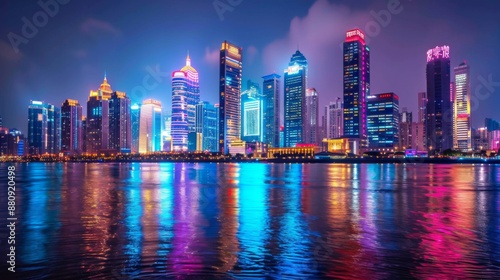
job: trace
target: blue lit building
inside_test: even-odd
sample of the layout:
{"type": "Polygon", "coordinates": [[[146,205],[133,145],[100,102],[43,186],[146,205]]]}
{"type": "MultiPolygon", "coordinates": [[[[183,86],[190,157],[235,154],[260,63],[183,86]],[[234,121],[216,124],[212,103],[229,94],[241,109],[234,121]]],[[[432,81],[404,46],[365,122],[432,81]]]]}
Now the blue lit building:
{"type": "Polygon", "coordinates": [[[132,143],[131,142],[131,102],[124,92],[115,91],[113,92],[109,101],[109,149],[111,149],[120,152],[130,152],[132,143]]]}
{"type": "Polygon", "coordinates": [[[263,123],[263,142],[267,144],[270,147],[280,147],[280,135],[279,137],[280,128],[280,76],[276,74],[271,74],[263,77],[263,123]]]}
{"type": "Polygon", "coordinates": [[[202,150],[203,151],[218,152],[218,107],[205,101],[199,103],[196,107],[196,150],[198,151],[202,150]]]}
{"type": "Polygon", "coordinates": [[[345,41],[343,45],[343,86],[344,126],[343,136],[347,138],[356,138],[361,140],[361,145],[365,147],[367,135],[366,99],[370,94],[370,50],[365,41],[365,35],[358,28],[347,32],[345,41]]]}
{"type": "Polygon", "coordinates": [[[139,133],[140,133],[139,129],[140,125],[140,106],[137,104],[133,104],[131,107],[131,151],[136,154],[139,150],[139,133]]]}
{"type": "Polygon", "coordinates": [[[254,85],[249,84],[251,86],[241,94],[241,113],[242,111],[241,119],[242,123],[241,138],[243,141],[250,142],[263,142],[263,102],[262,97],[259,91],[259,88],[254,85]]]}
{"type": "Polygon", "coordinates": [[[186,65],[181,70],[172,72],[172,112],[171,133],[174,151],[188,151],[188,134],[191,132],[195,132],[195,106],[200,102],[199,83],[199,76],[197,70],[191,66],[191,60],[188,54],[186,61],[186,65]]]}
{"type": "Polygon", "coordinates": [[[284,72],[284,147],[295,147],[296,144],[302,143],[304,139],[305,105],[305,100],[307,85],[307,74],[308,64],[306,59],[302,53],[298,49],[295,54],[293,54],[288,67],[284,72]]]}
{"type": "Polygon", "coordinates": [[[162,150],[161,132],[162,124],[162,106],[160,101],[155,100],[151,99],[146,99],[143,103],[140,110],[140,120],[139,147],[139,153],[145,153],[158,152],[162,150]]]}
{"type": "Polygon", "coordinates": [[[87,102],[87,117],[85,125],[85,140],[86,152],[92,154],[96,154],[103,150],[107,150],[109,147],[109,100],[113,92],[110,85],[107,81],[106,75],[98,90],[91,90],[89,98],[87,102]]]}
{"type": "Polygon", "coordinates": [[[46,154],[44,153],[54,154],[59,152],[61,145],[61,132],[60,109],[50,104],[39,101],[31,101],[28,111],[28,150],[29,154],[46,154]]]}
{"type": "Polygon", "coordinates": [[[368,96],[367,109],[368,143],[371,150],[393,149],[399,145],[399,97],[394,93],[383,93],[381,94],[368,96]]]}
{"type": "Polygon", "coordinates": [[[219,152],[226,154],[229,152],[229,145],[232,141],[240,139],[241,133],[241,108],[240,110],[241,102],[242,54],[242,48],[228,42],[224,41],[221,46],[220,53],[219,94],[219,152]]]}

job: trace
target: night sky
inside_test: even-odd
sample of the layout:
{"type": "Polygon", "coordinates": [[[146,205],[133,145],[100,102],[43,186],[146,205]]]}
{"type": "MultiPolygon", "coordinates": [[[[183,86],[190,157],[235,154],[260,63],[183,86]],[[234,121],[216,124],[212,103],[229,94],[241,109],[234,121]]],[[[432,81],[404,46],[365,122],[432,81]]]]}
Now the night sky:
{"type": "MultiPolygon", "coordinates": [[[[500,46],[500,1],[488,0],[433,0],[362,0],[358,1],[346,0],[333,1],[321,0],[262,0],[104,1],[58,0],[69,3],[61,5],[44,24],[43,9],[36,1],[3,0],[0,5],[0,112],[5,126],[19,129],[26,134],[29,100],[42,100],[60,106],[66,98],[78,99],[85,109],[89,91],[99,87],[105,71],[113,90],[125,91],[135,102],[148,98],[159,99],[170,111],[171,95],[170,73],[184,66],[187,52],[191,54],[192,64],[200,73],[201,100],[218,103],[219,49],[222,41],[227,40],[243,47],[243,89],[248,79],[262,83],[261,76],[275,72],[281,75],[298,46],[309,62],[309,86],[318,90],[322,107],[342,94],[342,51],[340,47],[346,30],[358,27],[367,33],[371,55],[371,93],[394,92],[400,96],[400,107],[406,107],[416,115],[417,92],[425,90],[426,50],[439,45],[449,44],[452,69],[466,59],[471,68],[472,108],[473,127],[483,126],[485,116],[500,119],[500,71],[498,50],[500,46]],[[26,33],[30,38],[23,36],[24,17],[32,24],[34,15],[40,26],[36,32],[26,33]],[[376,23],[377,14],[388,14],[388,5],[397,7],[388,22],[376,23]],[[16,51],[9,40],[22,37],[16,51]],[[223,9],[225,4],[230,10],[217,13],[214,3],[223,9]]],[[[40,0],[45,3],[55,0],[40,0]]]]}

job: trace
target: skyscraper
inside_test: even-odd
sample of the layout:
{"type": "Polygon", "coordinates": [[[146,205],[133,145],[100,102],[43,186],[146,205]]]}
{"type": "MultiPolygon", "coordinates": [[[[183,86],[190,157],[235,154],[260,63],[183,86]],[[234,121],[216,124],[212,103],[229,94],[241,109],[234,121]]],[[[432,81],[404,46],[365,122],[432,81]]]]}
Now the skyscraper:
{"type": "Polygon", "coordinates": [[[305,120],[304,125],[305,137],[304,142],[306,143],[319,145],[321,141],[319,138],[320,127],[319,120],[319,99],[318,94],[315,88],[310,88],[306,90],[305,107],[305,120]]]}
{"type": "Polygon", "coordinates": [[[279,139],[280,117],[280,76],[277,74],[272,74],[261,77],[264,79],[263,84],[263,98],[264,104],[263,115],[264,129],[263,134],[264,142],[270,146],[268,147],[279,147],[279,139]]]}
{"type": "Polygon", "coordinates": [[[413,117],[412,113],[407,111],[407,108],[403,108],[403,109],[399,116],[399,148],[403,150],[405,149],[409,149],[413,148],[412,145],[413,141],[412,136],[412,125],[413,117]]]}
{"type": "Polygon", "coordinates": [[[174,71],[172,74],[172,119],[171,130],[173,142],[173,147],[175,151],[186,151],[188,148],[188,134],[195,131],[195,107],[199,102],[200,98],[199,85],[199,76],[197,70],[191,66],[191,60],[189,54],[186,59],[186,65],[178,71],[174,71]]]}
{"type": "Polygon", "coordinates": [[[343,104],[341,98],[338,97],[335,102],[330,102],[329,107],[328,113],[329,115],[329,133],[328,138],[339,138],[343,136],[343,127],[344,123],[343,112],[343,104]]]}
{"type": "Polygon", "coordinates": [[[454,134],[453,132],[454,140],[454,149],[459,149],[463,151],[468,151],[472,150],[472,138],[470,108],[470,100],[471,96],[470,87],[470,70],[469,66],[462,62],[459,66],[454,68],[455,81],[454,98],[454,134]]]}
{"type": "Polygon", "coordinates": [[[201,133],[201,144],[197,143],[197,146],[201,146],[200,150],[214,152],[218,152],[218,144],[217,146],[218,138],[218,108],[214,105],[207,102],[200,102],[196,107],[196,132],[199,136],[201,133]]]}
{"type": "Polygon", "coordinates": [[[384,93],[382,94],[373,95],[368,97],[367,108],[368,141],[370,149],[380,149],[386,148],[393,149],[398,145],[399,141],[398,137],[399,123],[399,97],[394,93],[384,93]]]}
{"type": "Polygon", "coordinates": [[[485,118],[485,126],[488,131],[499,130],[500,128],[500,123],[497,121],[493,119],[489,118],[485,118]]]}
{"type": "Polygon", "coordinates": [[[284,72],[284,147],[293,147],[300,143],[304,143],[305,137],[304,123],[305,121],[305,101],[307,85],[307,74],[308,64],[304,55],[298,50],[292,55],[288,68],[284,72]]]}
{"type": "Polygon", "coordinates": [[[241,124],[240,99],[241,95],[242,61],[242,48],[228,42],[224,41],[221,48],[220,53],[219,108],[219,152],[224,153],[228,153],[228,145],[232,141],[240,138],[241,124]]]}
{"type": "Polygon", "coordinates": [[[131,106],[131,150],[134,154],[135,153],[139,152],[139,137],[140,129],[139,131],[140,123],[140,106],[137,104],[135,104],[131,106]]]}
{"type": "Polygon", "coordinates": [[[143,103],[140,110],[140,128],[139,149],[139,153],[147,153],[152,152],[161,151],[162,147],[161,140],[161,129],[162,125],[161,108],[161,102],[156,100],[150,99],[146,99],[143,103]]]}
{"type": "Polygon", "coordinates": [[[77,100],[69,99],[62,103],[61,110],[61,150],[65,152],[74,153],[80,153],[83,151],[82,116],[82,107],[77,100]]]}
{"type": "Polygon", "coordinates": [[[91,90],[87,105],[86,135],[86,152],[92,154],[98,153],[102,150],[107,150],[109,147],[109,101],[112,93],[111,86],[108,84],[106,75],[105,74],[103,82],[97,90],[91,90]]]}
{"type": "Polygon", "coordinates": [[[39,101],[31,101],[28,111],[28,154],[43,154],[47,153],[52,154],[58,153],[60,149],[60,109],[50,104],[39,101]]]}
{"type": "Polygon", "coordinates": [[[109,101],[109,149],[121,152],[130,152],[132,143],[131,126],[131,102],[124,92],[115,91],[113,92],[109,101]]]}
{"type": "Polygon", "coordinates": [[[431,153],[436,152],[442,152],[447,149],[451,149],[453,145],[452,114],[450,91],[450,50],[449,46],[438,46],[427,51],[427,64],[426,69],[427,91],[427,99],[425,127],[427,142],[427,147],[431,153]]]}
{"type": "Polygon", "coordinates": [[[425,123],[426,115],[427,97],[427,96],[426,92],[418,92],[418,117],[417,122],[425,123]]]}
{"type": "Polygon", "coordinates": [[[241,140],[248,142],[262,142],[263,138],[263,104],[262,97],[257,87],[251,84],[251,87],[244,91],[241,95],[241,115],[242,131],[241,140]]]}
{"type": "Polygon", "coordinates": [[[50,154],[58,154],[61,149],[61,113],[60,108],[50,104],[47,105],[48,111],[48,151],[46,151],[50,154]]]}
{"type": "Polygon", "coordinates": [[[370,48],[366,46],[364,33],[358,29],[347,31],[345,41],[343,45],[343,62],[344,110],[344,137],[361,139],[361,145],[366,146],[365,141],[367,137],[367,132],[366,99],[370,94],[370,48]]]}

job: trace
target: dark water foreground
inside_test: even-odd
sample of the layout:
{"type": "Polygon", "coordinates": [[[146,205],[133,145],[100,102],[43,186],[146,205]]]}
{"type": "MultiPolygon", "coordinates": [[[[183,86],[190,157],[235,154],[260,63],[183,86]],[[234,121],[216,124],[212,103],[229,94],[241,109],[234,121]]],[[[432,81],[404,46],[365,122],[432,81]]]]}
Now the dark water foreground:
{"type": "MultiPolygon", "coordinates": [[[[8,272],[6,263],[7,245],[7,199],[5,187],[0,195],[0,241],[1,279],[66,279],[163,279],[246,279],[250,277],[269,279],[295,279],[342,278],[365,279],[410,278],[431,279],[491,278],[500,277],[500,165],[358,164],[290,164],[222,163],[30,163],[16,165],[16,214],[18,218],[16,229],[16,274],[8,272]]],[[[7,164],[0,164],[0,185],[7,186],[7,164]]]]}

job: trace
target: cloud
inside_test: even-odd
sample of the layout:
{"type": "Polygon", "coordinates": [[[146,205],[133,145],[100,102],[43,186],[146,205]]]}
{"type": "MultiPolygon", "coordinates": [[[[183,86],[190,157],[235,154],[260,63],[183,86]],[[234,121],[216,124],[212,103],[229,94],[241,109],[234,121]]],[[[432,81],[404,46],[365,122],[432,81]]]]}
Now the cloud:
{"type": "Polygon", "coordinates": [[[309,62],[309,86],[317,88],[320,94],[329,100],[341,94],[342,90],[342,51],[340,47],[345,38],[345,32],[350,29],[357,28],[365,28],[358,24],[369,22],[371,18],[368,12],[355,12],[344,6],[335,4],[331,4],[326,0],[317,0],[310,8],[305,17],[296,17],[291,20],[289,30],[287,35],[272,42],[264,48],[262,57],[266,72],[270,72],[275,71],[283,73],[283,69],[287,66],[292,54],[299,48],[309,62]]]}
{"type": "Polygon", "coordinates": [[[210,64],[218,64],[220,53],[220,52],[218,49],[212,50],[208,47],[206,47],[205,51],[204,60],[210,64]]]}
{"type": "Polygon", "coordinates": [[[82,23],[81,28],[82,32],[83,32],[90,35],[94,35],[104,34],[102,33],[110,34],[117,37],[121,35],[121,31],[114,27],[111,23],[104,21],[92,18],[88,18],[82,23]]]}
{"type": "Polygon", "coordinates": [[[0,40],[0,60],[10,62],[15,62],[19,61],[22,57],[23,56],[21,52],[20,51],[16,53],[10,44],[0,40]]]}
{"type": "Polygon", "coordinates": [[[253,63],[255,59],[258,54],[258,51],[256,47],[254,46],[249,46],[246,50],[246,54],[245,52],[246,57],[244,57],[244,60],[249,63],[253,63]]]}

